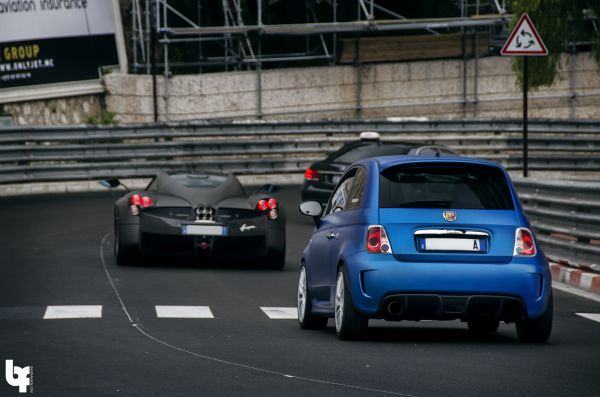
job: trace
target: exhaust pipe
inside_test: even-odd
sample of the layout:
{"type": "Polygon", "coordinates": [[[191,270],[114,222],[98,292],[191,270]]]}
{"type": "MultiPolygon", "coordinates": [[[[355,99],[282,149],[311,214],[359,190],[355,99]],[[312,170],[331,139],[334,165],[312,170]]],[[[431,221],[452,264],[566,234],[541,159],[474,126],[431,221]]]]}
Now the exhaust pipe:
{"type": "Polygon", "coordinates": [[[388,304],[387,309],[388,313],[393,316],[398,316],[402,314],[404,310],[404,306],[402,301],[393,301],[388,304]]]}

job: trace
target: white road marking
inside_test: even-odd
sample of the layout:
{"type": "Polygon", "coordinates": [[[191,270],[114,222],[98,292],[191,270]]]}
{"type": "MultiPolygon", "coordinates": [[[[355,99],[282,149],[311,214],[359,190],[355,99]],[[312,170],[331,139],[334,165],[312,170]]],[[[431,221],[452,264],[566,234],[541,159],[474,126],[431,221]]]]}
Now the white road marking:
{"type": "Polygon", "coordinates": [[[296,307],[260,307],[263,312],[271,319],[298,319],[297,309],[296,307]]]}
{"type": "Polygon", "coordinates": [[[209,306],[163,306],[155,305],[157,318],[162,318],[209,318],[211,319],[215,317],[211,311],[209,306]]]}
{"type": "Polygon", "coordinates": [[[65,305],[63,306],[47,306],[43,319],[71,319],[94,318],[102,318],[102,305],[65,305]]]}
{"type": "Polygon", "coordinates": [[[100,257],[103,269],[115,294],[119,301],[123,311],[126,315],[132,327],[150,340],[174,350],[205,360],[244,369],[251,370],[264,374],[277,375],[313,383],[340,387],[353,390],[409,397],[414,397],[414,395],[376,389],[357,385],[340,383],[323,379],[298,376],[287,374],[277,371],[264,368],[251,366],[240,362],[229,361],[191,351],[157,338],[147,332],[138,324],[134,323],[124,302],[118,290],[106,265],[104,254],[104,245],[110,233],[106,233],[102,239],[100,246],[100,257]]]}
{"type": "Polygon", "coordinates": [[[600,322],[600,313],[576,313],[576,315],[598,322],[600,322]]]}

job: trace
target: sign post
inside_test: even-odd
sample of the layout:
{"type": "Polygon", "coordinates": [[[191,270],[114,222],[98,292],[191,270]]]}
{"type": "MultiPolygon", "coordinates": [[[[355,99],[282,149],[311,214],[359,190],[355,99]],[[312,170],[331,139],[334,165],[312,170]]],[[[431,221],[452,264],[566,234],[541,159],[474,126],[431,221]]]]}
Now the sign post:
{"type": "Polygon", "coordinates": [[[506,56],[519,56],[523,57],[523,176],[528,177],[528,56],[548,56],[548,51],[542,40],[536,28],[527,13],[523,13],[512,32],[509,36],[501,51],[501,55],[506,56]]]}

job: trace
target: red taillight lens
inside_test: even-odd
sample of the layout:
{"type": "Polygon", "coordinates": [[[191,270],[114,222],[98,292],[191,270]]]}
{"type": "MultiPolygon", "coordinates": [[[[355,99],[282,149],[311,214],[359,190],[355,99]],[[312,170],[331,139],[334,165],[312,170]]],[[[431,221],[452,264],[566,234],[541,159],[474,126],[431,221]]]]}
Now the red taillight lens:
{"type": "Polygon", "coordinates": [[[368,231],[367,238],[367,251],[373,253],[379,253],[381,246],[381,229],[378,227],[370,227],[368,231]]]}
{"type": "Polygon", "coordinates": [[[310,168],[309,168],[305,171],[304,178],[305,180],[314,181],[318,181],[320,177],[319,173],[317,171],[310,168]]]}
{"type": "Polygon", "coordinates": [[[267,205],[268,209],[272,209],[276,208],[278,204],[276,200],[272,198],[270,198],[269,200],[268,198],[267,205]]]}
{"type": "Polygon", "coordinates": [[[516,230],[514,251],[513,254],[515,256],[532,256],[536,255],[536,249],[535,244],[532,233],[529,229],[525,228],[518,228],[516,230]]]}
{"type": "Polygon", "coordinates": [[[257,204],[257,208],[261,211],[266,211],[268,208],[267,201],[263,199],[261,199],[257,204]]]}
{"type": "Polygon", "coordinates": [[[150,197],[146,196],[145,195],[142,199],[141,206],[145,208],[147,208],[151,206],[152,205],[152,201],[150,197]]]}
{"type": "Polygon", "coordinates": [[[367,233],[366,246],[367,251],[371,253],[376,253],[391,254],[392,252],[391,246],[384,227],[379,225],[369,226],[367,233]]]}
{"type": "Polygon", "coordinates": [[[140,195],[139,194],[135,194],[131,196],[131,204],[134,205],[141,205],[142,200],[140,195]]]}

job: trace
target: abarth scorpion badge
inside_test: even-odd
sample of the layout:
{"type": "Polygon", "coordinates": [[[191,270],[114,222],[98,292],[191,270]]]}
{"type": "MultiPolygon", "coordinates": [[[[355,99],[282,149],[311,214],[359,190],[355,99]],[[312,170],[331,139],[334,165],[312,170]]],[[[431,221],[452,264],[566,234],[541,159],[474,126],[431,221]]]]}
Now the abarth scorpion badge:
{"type": "Polygon", "coordinates": [[[456,212],[452,211],[444,211],[443,214],[444,219],[447,221],[452,222],[456,221],[457,217],[457,216],[456,212]]]}

